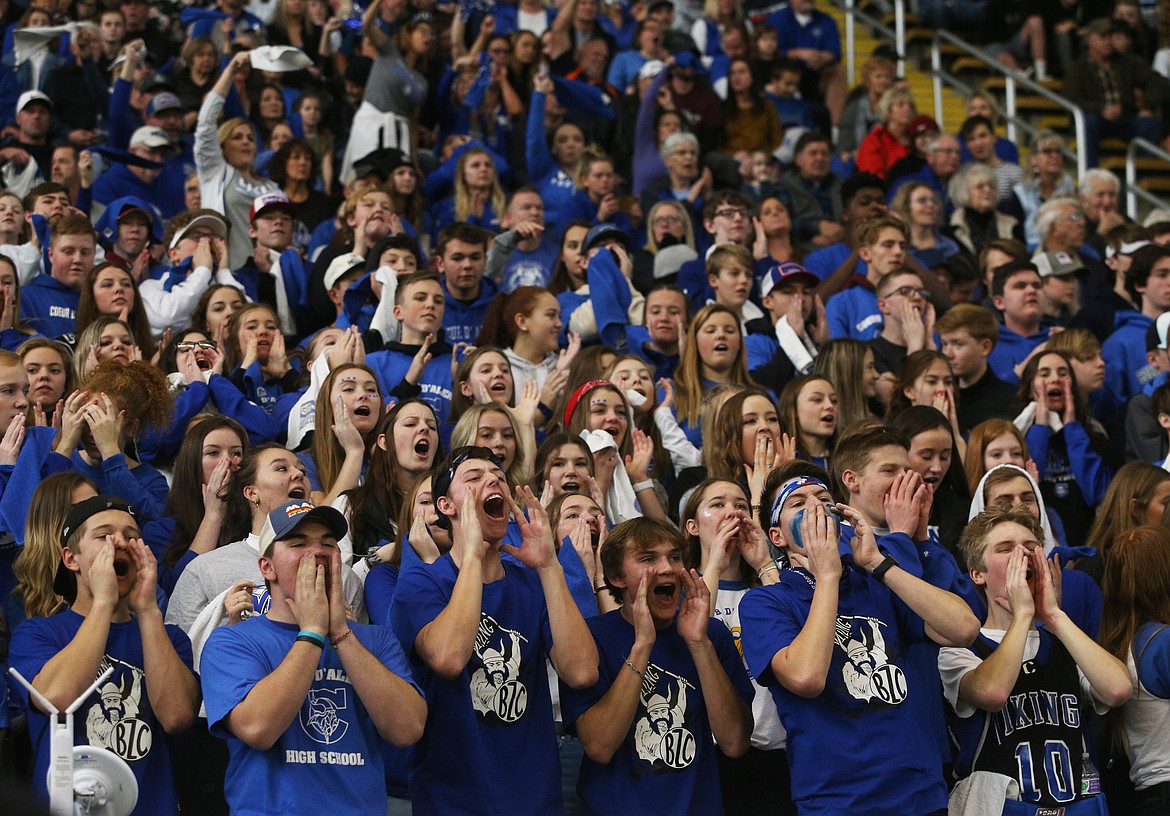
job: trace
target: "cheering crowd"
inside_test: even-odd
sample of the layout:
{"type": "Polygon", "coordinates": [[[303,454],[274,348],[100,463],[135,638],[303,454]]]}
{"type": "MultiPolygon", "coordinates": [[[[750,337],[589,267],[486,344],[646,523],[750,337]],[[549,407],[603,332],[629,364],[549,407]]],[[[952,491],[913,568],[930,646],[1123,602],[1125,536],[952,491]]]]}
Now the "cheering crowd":
{"type": "Polygon", "coordinates": [[[131,0],[0,0],[0,667],[20,672],[0,683],[0,773],[16,813],[45,813],[55,708],[84,697],[74,716],[74,743],[107,750],[129,766],[139,786],[134,814],[754,814],[1167,814],[1170,798],[1170,210],[1136,223],[1119,210],[1120,180],[1099,165],[1108,138],[1162,140],[1170,11],[1133,0],[913,3],[922,22],[963,31],[1009,66],[1063,79],[1063,92],[1085,110],[1090,171],[1072,176],[1065,135],[1045,128],[1019,146],[1000,136],[996,98],[978,90],[953,134],[920,112],[889,45],[863,56],[859,86],[849,87],[836,20],[810,0],[642,0],[626,2],[226,0],[211,5],[131,0]]]}

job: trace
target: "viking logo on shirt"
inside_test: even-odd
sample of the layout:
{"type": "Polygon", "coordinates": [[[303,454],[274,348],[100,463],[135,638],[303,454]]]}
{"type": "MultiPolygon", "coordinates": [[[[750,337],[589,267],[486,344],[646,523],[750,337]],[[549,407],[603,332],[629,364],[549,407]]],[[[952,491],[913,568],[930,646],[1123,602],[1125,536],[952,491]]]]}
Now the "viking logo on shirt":
{"type": "Polygon", "coordinates": [[[327,745],[336,743],[344,737],[348,729],[348,722],[339,714],[348,708],[347,688],[339,687],[331,689],[310,689],[306,702],[302,705],[299,715],[300,724],[305,733],[316,742],[327,745]]]}
{"type": "Polygon", "coordinates": [[[889,662],[881,629],[888,625],[880,619],[862,616],[854,617],[840,616],[836,619],[835,632],[835,644],[847,655],[842,671],[846,689],[856,699],[868,702],[875,700],[891,705],[898,705],[906,699],[908,692],[905,675],[899,667],[889,662]]]}
{"type": "Polygon", "coordinates": [[[267,587],[263,585],[259,585],[252,590],[253,612],[260,615],[267,615],[271,606],[271,597],[267,587]]]}
{"type": "Polygon", "coordinates": [[[100,702],[90,707],[85,720],[87,742],[91,745],[105,747],[129,762],[141,761],[150,752],[153,742],[153,734],[150,724],[139,717],[142,709],[142,694],[144,673],[142,669],[106,655],[99,667],[99,674],[113,665],[115,672],[97,690],[100,702]]]}
{"type": "Polygon", "coordinates": [[[471,673],[470,688],[473,707],[488,724],[509,724],[518,721],[526,712],[528,691],[520,680],[521,668],[521,643],[528,641],[523,635],[502,626],[488,614],[481,612],[481,620],[473,651],[472,665],[479,664],[471,673]]]}
{"type": "Polygon", "coordinates": [[[690,766],[697,754],[697,741],[685,722],[688,690],[695,691],[695,687],[686,679],[650,662],[647,669],[640,697],[641,708],[645,711],[634,724],[634,745],[638,758],[647,762],[657,771],[680,770],[690,766]]]}

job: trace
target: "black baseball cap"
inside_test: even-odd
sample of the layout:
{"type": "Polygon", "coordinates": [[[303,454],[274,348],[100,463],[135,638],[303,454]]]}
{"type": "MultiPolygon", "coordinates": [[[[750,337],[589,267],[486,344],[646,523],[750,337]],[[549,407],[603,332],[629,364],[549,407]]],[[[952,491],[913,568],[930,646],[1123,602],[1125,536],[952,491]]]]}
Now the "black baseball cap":
{"type": "MultiPolygon", "coordinates": [[[[65,519],[60,538],[61,549],[67,546],[67,542],[71,535],[93,516],[108,510],[117,510],[130,514],[137,524],[138,520],[131,506],[119,498],[107,495],[102,495],[87,499],[73,506],[65,519]]],[[[65,566],[62,559],[58,566],[53,585],[54,591],[71,603],[77,598],[77,574],[65,566]]]]}

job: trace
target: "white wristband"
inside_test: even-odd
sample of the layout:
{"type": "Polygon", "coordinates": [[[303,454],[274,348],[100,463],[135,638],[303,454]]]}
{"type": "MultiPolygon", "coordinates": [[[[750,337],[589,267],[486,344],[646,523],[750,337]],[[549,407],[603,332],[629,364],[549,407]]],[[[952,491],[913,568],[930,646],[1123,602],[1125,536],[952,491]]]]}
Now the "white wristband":
{"type": "Polygon", "coordinates": [[[642,481],[635,484],[633,486],[635,493],[640,492],[647,489],[653,489],[654,485],[653,481],[649,479],[642,481]]]}

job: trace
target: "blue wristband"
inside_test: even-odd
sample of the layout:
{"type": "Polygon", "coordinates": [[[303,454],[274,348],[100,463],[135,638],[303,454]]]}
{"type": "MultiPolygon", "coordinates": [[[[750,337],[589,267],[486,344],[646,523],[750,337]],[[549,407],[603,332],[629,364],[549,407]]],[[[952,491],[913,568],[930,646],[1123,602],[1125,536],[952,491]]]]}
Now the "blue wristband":
{"type": "Polygon", "coordinates": [[[295,641],[306,641],[314,643],[324,649],[328,643],[327,639],[324,636],[317,633],[306,630],[300,630],[295,641]]]}

